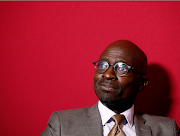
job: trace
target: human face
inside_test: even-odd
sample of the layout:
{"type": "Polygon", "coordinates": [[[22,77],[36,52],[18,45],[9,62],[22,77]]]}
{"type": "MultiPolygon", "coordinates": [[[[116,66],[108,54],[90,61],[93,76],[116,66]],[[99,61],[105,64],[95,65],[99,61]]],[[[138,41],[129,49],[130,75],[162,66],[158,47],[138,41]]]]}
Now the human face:
{"type": "MultiPolygon", "coordinates": [[[[124,76],[120,76],[116,75],[112,66],[110,66],[108,70],[105,73],[101,74],[97,72],[95,72],[94,79],[94,86],[95,92],[97,96],[104,105],[113,110],[117,110],[121,112],[130,108],[133,104],[137,94],[139,90],[140,84],[141,75],[140,74],[135,72],[130,69],[128,73],[124,76]]],[[[100,60],[106,60],[109,64],[113,64],[113,65],[118,62],[124,62],[129,65],[133,67],[133,60],[134,56],[133,52],[130,52],[129,48],[125,48],[118,45],[113,46],[115,45],[107,47],[100,57],[100,60]]]]}

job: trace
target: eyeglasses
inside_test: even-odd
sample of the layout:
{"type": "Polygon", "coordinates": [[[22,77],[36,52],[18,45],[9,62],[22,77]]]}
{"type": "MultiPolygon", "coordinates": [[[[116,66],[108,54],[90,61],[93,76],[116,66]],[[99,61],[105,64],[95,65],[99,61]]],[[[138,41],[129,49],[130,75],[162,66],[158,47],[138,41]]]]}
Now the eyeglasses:
{"type": "Polygon", "coordinates": [[[109,68],[111,66],[113,66],[114,70],[114,71],[117,75],[122,76],[126,75],[129,71],[129,69],[135,70],[137,72],[141,74],[143,74],[143,73],[138,71],[133,68],[135,67],[132,67],[123,62],[117,62],[114,66],[113,64],[109,64],[107,61],[103,60],[98,60],[100,61],[94,62],[93,63],[95,66],[95,68],[97,72],[102,74],[106,72],[109,68]]]}

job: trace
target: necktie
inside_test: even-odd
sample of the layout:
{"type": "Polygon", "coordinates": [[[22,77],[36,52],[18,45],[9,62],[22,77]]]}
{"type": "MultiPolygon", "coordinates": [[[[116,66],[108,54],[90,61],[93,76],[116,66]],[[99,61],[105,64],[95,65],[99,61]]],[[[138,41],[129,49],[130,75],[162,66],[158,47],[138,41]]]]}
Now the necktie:
{"type": "Polygon", "coordinates": [[[120,128],[119,126],[121,122],[125,119],[124,115],[117,114],[111,117],[113,118],[111,118],[115,123],[115,124],[113,128],[112,128],[108,135],[109,136],[125,136],[123,132],[120,128]]]}

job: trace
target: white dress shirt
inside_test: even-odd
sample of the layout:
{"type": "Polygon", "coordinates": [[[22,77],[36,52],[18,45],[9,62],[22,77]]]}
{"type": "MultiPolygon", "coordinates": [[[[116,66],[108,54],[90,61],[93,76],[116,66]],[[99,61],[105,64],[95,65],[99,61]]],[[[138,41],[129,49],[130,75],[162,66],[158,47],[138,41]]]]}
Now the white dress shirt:
{"type": "MultiPolygon", "coordinates": [[[[108,135],[110,131],[113,127],[115,123],[111,119],[112,116],[116,114],[116,113],[111,110],[105,106],[99,101],[98,102],[98,107],[100,114],[102,122],[103,130],[103,134],[104,136],[108,136],[108,135]]],[[[131,108],[119,114],[121,114],[125,116],[125,120],[120,124],[120,127],[126,136],[136,136],[135,128],[133,120],[134,112],[134,104],[131,108]]]]}

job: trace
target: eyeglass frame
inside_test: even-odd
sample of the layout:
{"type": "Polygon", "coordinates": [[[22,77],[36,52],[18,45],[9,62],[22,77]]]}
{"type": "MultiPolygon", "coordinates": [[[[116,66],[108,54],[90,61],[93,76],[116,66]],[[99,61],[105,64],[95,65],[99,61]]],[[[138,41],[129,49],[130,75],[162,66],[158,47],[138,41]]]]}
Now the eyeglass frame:
{"type": "Polygon", "coordinates": [[[131,69],[136,72],[140,73],[140,74],[144,75],[144,73],[137,70],[133,67],[128,65],[124,62],[121,62],[122,63],[126,65],[127,65],[128,69],[126,73],[121,75],[117,74],[116,69],[115,71],[115,66],[119,63],[121,63],[119,62],[118,62],[113,65],[114,64],[110,64],[105,60],[99,60],[95,62],[93,62],[93,63],[95,67],[95,70],[99,73],[102,74],[103,74],[108,70],[110,66],[113,66],[114,70],[115,73],[119,76],[125,76],[129,71],[131,69]],[[108,68],[102,73],[101,73],[98,71],[97,71],[96,67],[96,63],[100,61],[104,61],[107,62],[108,66],[108,68]]]}

